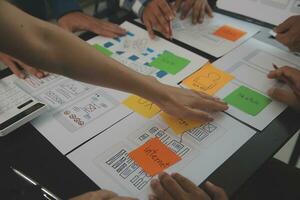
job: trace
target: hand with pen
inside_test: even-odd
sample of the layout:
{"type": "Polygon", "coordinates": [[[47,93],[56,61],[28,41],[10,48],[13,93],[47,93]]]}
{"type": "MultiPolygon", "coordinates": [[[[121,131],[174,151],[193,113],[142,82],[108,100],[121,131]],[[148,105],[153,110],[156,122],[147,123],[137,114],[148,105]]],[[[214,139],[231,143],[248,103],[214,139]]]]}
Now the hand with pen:
{"type": "Polygon", "coordinates": [[[267,76],[271,79],[276,79],[281,81],[285,83],[290,87],[292,91],[287,91],[282,89],[276,88],[271,88],[268,92],[269,96],[288,105],[297,110],[300,111],[300,71],[297,69],[287,66],[283,66],[285,67],[277,68],[275,65],[275,70],[271,71],[267,76]]]}
{"type": "Polygon", "coordinates": [[[163,34],[167,38],[172,38],[172,21],[175,17],[177,12],[181,12],[181,19],[185,19],[192,11],[192,20],[193,24],[202,23],[204,20],[205,13],[210,17],[213,17],[213,13],[211,8],[209,4],[208,5],[208,0],[176,0],[173,6],[166,0],[151,0],[147,5],[144,10],[142,15],[142,19],[146,27],[151,39],[155,38],[154,29],[163,34]]]}
{"type": "Polygon", "coordinates": [[[273,30],[277,33],[276,39],[280,42],[286,46],[292,51],[296,52],[300,52],[300,15],[296,15],[289,18],[282,23],[273,30]]]}
{"type": "Polygon", "coordinates": [[[213,12],[208,2],[208,0],[177,0],[175,1],[174,10],[177,12],[181,11],[181,19],[185,19],[189,14],[191,11],[192,13],[192,23],[195,24],[199,23],[200,25],[204,20],[204,18],[206,14],[210,17],[213,17],[213,12]]]}
{"type": "Polygon", "coordinates": [[[168,0],[153,0],[148,3],[143,12],[142,19],[146,27],[148,32],[151,39],[154,39],[155,35],[154,33],[154,29],[161,33],[167,38],[171,38],[172,34],[172,29],[171,31],[170,23],[175,17],[175,13],[172,9],[167,1],[168,0]]]}

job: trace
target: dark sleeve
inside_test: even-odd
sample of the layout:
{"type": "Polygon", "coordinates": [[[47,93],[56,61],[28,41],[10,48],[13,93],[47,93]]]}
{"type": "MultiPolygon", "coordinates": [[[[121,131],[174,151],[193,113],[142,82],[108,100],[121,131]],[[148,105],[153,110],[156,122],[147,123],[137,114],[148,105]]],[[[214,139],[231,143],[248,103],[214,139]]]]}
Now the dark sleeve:
{"type": "Polygon", "coordinates": [[[53,14],[56,19],[58,19],[64,15],[69,13],[71,12],[78,11],[82,11],[82,10],[77,0],[48,0],[48,2],[52,10],[53,14]]]}

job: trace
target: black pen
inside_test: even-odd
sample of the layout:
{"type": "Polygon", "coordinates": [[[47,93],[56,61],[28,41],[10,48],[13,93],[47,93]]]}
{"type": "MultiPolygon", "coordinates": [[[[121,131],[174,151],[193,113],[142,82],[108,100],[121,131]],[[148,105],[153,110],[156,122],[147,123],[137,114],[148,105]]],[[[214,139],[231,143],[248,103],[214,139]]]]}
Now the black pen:
{"type": "Polygon", "coordinates": [[[44,197],[49,200],[61,200],[61,199],[51,192],[46,188],[41,185],[37,182],[28,176],[26,175],[22,172],[12,167],[10,167],[14,173],[23,179],[27,182],[40,189],[44,197]]]}

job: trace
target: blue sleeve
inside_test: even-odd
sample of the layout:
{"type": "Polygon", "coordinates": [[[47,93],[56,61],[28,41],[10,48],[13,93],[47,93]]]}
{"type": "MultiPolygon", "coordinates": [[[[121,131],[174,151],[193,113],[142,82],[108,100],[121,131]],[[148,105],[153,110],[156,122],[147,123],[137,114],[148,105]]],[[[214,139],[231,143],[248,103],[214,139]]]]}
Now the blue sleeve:
{"type": "Polygon", "coordinates": [[[48,0],[50,6],[53,12],[55,18],[58,19],[64,15],[71,12],[78,11],[82,11],[82,10],[77,0],[48,0]]]}

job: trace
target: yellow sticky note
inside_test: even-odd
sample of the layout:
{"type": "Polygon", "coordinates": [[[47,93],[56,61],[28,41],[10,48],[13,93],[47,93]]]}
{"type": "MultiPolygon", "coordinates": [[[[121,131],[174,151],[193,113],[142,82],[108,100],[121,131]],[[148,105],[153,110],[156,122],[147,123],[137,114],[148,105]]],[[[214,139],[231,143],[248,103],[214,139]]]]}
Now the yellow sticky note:
{"type": "Polygon", "coordinates": [[[228,73],[218,69],[211,64],[209,63],[201,68],[201,69],[183,81],[183,84],[189,88],[194,90],[203,92],[209,95],[213,95],[222,88],[235,77],[228,73]]]}
{"type": "Polygon", "coordinates": [[[185,120],[176,118],[167,114],[168,113],[162,112],[160,115],[165,122],[173,131],[176,135],[180,135],[187,131],[197,127],[199,127],[203,125],[208,122],[197,120],[185,120]]]}
{"type": "Polygon", "coordinates": [[[127,98],[127,99],[123,101],[123,104],[135,112],[136,112],[148,119],[153,117],[155,115],[160,111],[160,108],[153,103],[147,100],[135,95],[132,95],[127,98]]]}

